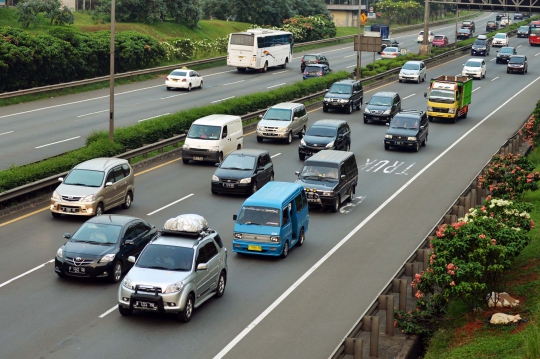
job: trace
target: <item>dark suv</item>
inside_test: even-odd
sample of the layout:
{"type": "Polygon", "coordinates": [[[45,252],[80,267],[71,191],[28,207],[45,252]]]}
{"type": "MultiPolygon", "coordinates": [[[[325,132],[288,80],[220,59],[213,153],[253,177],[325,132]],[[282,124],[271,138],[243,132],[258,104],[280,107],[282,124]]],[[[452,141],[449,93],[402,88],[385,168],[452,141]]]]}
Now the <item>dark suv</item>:
{"type": "Polygon", "coordinates": [[[507,17],[508,15],[507,13],[499,12],[496,16],[496,21],[500,21],[502,17],[507,17]]]}
{"type": "Polygon", "coordinates": [[[347,121],[343,120],[329,119],[317,120],[309,129],[308,129],[299,146],[299,156],[300,160],[304,160],[306,156],[310,156],[322,150],[339,150],[350,151],[351,136],[351,131],[347,121]]]}
{"type": "Polygon", "coordinates": [[[517,54],[517,51],[515,47],[502,47],[498,52],[497,50],[496,62],[497,64],[502,63],[507,63],[510,57],[517,54]]]}
{"type": "Polygon", "coordinates": [[[496,21],[488,21],[486,24],[486,32],[490,32],[495,31],[499,29],[499,23],[496,21]]]}
{"type": "Polygon", "coordinates": [[[392,92],[379,92],[374,94],[370,101],[366,102],[366,106],[363,117],[364,119],[364,123],[368,123],[370,121],[381,121],[388,122],[392,119],[395,114],[401,110],[401,99],[398,93],[392,92]]]}
{"type": "Polygon", "coordinates": [[[322,64],[327,65],[329,68],[330,66],[328,59],[323,55],[319,53],[320,54],[307,54],[302,57],[301,62],[301,70],[303,73],[306,67],[307,66],[313,64],[322,64]]]}
{"type": "Polygon", "coordinates": [[[360,110],[363,102],[363,88],[361,82],[356,80],[342,80],[333,84],[324,97],[323,104],[323,112],[328,112],[328,109],[339,109],[344,110],[350,114],[352,113],[354,109],[360,110]]]}
{"type": "Polygon", "coordinates": [[[523,20],[524,18],[523,14],[519,13],[515,13],[514,16],[514,18],[512,19],[517,20],[523,20]]]}
{"type": "Polygon", "coordinates": [[[468,28],[473,34],[475,31],[475,25],[474,21],[468,20],[466,20],[462,22],[461,27],[464,28],[468,28]]]}
{"type": "Polygon", "coordinates": [[[471,48],[471,55],[477,55],[488,56],[490,52],[491,44],[491,38],[488,38],[484,35],[479,35],[475,41],[474,42],[471,48]]]}
{"type": "Polygon", "coordinates": [[[424,146],[427,144],[429,128],[429,123],[425,112],[420,110],[402,110],[396,114],[392,120],[388,125],[384,140],[384,146],[385,150],[389,150],[392,147],[413,148],[415,152],[419,152],[420,145],[424,146]]]}

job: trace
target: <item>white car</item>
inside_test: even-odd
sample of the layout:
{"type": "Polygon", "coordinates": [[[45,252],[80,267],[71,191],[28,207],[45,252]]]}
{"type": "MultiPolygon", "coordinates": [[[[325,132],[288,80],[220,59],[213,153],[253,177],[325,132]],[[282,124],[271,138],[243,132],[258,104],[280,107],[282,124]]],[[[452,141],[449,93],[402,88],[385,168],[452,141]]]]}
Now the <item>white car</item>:
{"type": "Polygon", "coordinates": [[[493,37],[492,46],[499,47],[504,47],[509,46],[509,39],[507,34],[505,33],[498,33],[493,37]]]}
{"type": "Polygon", "coordinates": [[[464,65],[462,72],[462,76],[466,76],[480,79],[485,78],[486,74],[486,63],[484,59],[470,58],[464,65]]]}
{"type": "MultiPolygon", "coordinates": [[[[422,43],[423,41],[423,37],[424,31],[420,31],[418,35],[417,40],[418,43],[422,43]]],[[[432,31],[429,31],[428,42],[431,43],[432,43],[433,40],[435,35],[434,34],[432,31]]]]}
{"type": "Polygon", "coordinates": [[[173,88],[177,88],[186,89],[190,92],[192,88],[203,88],[203,79],[196,71],[187,69],[187,68],[173,70],[166,78],[165,83],[167,90],[171,90],[173,88]]]}
{"type": "Polygon", "coordinates": [[[395,58],[398,56],[400,56],[400,48],[398,47],[386,47],[381,53],[381,58],[386,59],[391,58],[395,58]]]}
{"type": "Polygon", "coordinates": [[[509,17],[505,16],[506,17],[502,17],[500,21],[500,26],[502,27],[506,27],[514,23],[513,22],[509,17]]]}

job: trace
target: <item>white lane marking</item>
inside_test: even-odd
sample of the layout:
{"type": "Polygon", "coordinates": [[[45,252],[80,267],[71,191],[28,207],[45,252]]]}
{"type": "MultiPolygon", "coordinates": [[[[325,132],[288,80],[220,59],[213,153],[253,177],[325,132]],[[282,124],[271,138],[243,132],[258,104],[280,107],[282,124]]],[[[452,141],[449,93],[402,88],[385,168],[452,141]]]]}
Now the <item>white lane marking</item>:
{"type": "MultiPolygon", "coordinates": [[[[115,96],[131,93],[140,91],[144,90],[149,89],[160,87],[164,87],[164,84],[159,84],[161,85],[157,85],[143,88],[127,91],[119,93],[116,93],[115,96]]],[[[108,97],[110,96],[106,96],[104,97],[108,97]]]]}
{"type": "Polygon", "coordinates": [[[234,98],[236,96],[230,96],[232,97],[228,97],[223,99],[213,101],[210,103],[215,103],[227,100],[228,99],[234,98]]]}
{"type": "Polygon", "coordinates": [[[231,83],[224,84],[221,86],[226,86],[242,82],[246,81],[244,80],[238,80],[240,81],[231,82],[231,83]]]}
{"type": "Polygon", "coordinates": [[[162,100],[166,99],[180,96],[187,95],[187,93],[181,93],[183,94],[178,94],[165,97],[159,98],[162,100]]]}
{"type": "Polygon", "coordinates": [[[354,57],[352,56],[357,56],[357,54],[351,54],[353,55],[348,55],[343,57],[343,58],[354,57]]]}
{"type": "Polygon", "coordinates": [[[164,113],[166,114],[159,115],[144,119],[137,121],[140,122],[156,118],[167,115],[171,114],[169,113],[164,113]]]}
{"type": "Polygon", "coordinates": [[[412,94],[401,99],[403,100],[411,97],[417,94],[414,94],[416,93],[412,94]]]}
{"type": "Polygon", "coordinates": [[[106,112],[110,110],[108,109],[104,110],[98,111],[91,113],[85,114],[77,116],[79,118],[88,116],[96,114],[106,112]]]}
{"type": "Polygon", "coordinates": [[[111,313],[113,311],[117,309],[118,309],[118,305],[116,305],[110,309],[99,316],[99,318],[103,318],[107,315],[111,313]]]}
{"type": "Polygon", "coordinates": [[[282,71],[274,73],[272,74],[274,75],[284,73],[290,71],[288,70],[284,70],[286,71],[282,71]]]}
{"type": "Polygon", "coordinates": [[[279,84],[267,87],[268,88],[272,88],[284,85],[287,83],[282,83],[280,84],[279,84]]]}
{"type": "Polygon", "coordinates": [[[492,81],[492,82],[499,78],[500,77],[496,77],[490,81],[492,81]]]}
{"type": "Polygon", "coordinates": [[[147,214],[149,216],[154,214],[177,203],[183,201],[183,200],[188,198],[194,195],[193,193],[171,203],[156,210],[147,214]]]}
{"type": "Polygon", "coordinates": [[[535,57],[540,55],[540,53],[538,53],[534,55],[535,57]]]}
{"type": "Polygon", "coordinates": [[[356,65],[352,65],[345,67],[348,68],[354,67],[357,65],[355,64],[356,65]]]}
{"type": "Polygon", "coordinates": [[[55,261],[55,259],[50,260],[30,270],[11,279],[1,284],[0,283],[0,288],[20,278],[37,270],[44,267],[47,263],[51,263],[55,261]]]}
{"type": "Polygon", "coordinates": [[[519,48],[523,45],[520,45],[515,48],[519,48]]]}
{"type": "Polygon", "coordinates": [[[76,136],[76,137],[71,138],[47,144],[35,147],[35,149],[37,149],[45,147],[56,144],[69,141],[72,140],[80,138],[80,136],[76,136]]]}
{"type": "Polygon", "coordinates": [[[270,157],[272,158],[276,157],[282,154],[280,153],[278,153],[270,157]]]}
{"type": "Polygon", "coordinates": [[[0,133],[0,137],[2,135],[13,133],[15,131],[10,131],[8,132],[0,133]]]}
{"type": "MultiPolygon", "coordinates": [[[[408,181],[368,216],[327,253],[294,283],[278,298],[254,320],[226,346],[213,359],[221,359],[228,353],[250,332],[282,302],[318,268],[362,228],[376,215],[381,211],[393,200],[411,184],[465,138],[507,104],[516,97],[540,79],[540,76],[533,81],[501,105],[470,129],[435,158],[408,181]]],[[[361,317],[365,315],[364,311],[361,317]]]]}
{"type": "Polygon", "coordinates": [[[477,90],[481,88],[482,87],[478,87],[471,92],[475,92],[477,90]]]}
{"type": "Polygon", "coordinates": [[[64,104],[51,106],[46,107],[22,112],[16,113],[13,114],[0,116],[0,118],[4,118],[18,115],[30,113],[38,111],[43,110],[54,108],[75,104],[81,103],[98,99],[105,98],[109,98],[109,95],[105,96],[103,96],[90,99],[83,100],[64,104]]]}
{"type": "Polygon", "coordinates": [[[494,58],[489,61],[495,61],[497,59],[495,58],[494,58]]]}
{"type": "Polygon", "coordinates": [[[206,77],[208,77],[221,74],[232,72],[236,72],[238,70],[227,70],[229,71],[225,71],[211,74],[205,75],[204,74],[203,79],[206,77]]]}

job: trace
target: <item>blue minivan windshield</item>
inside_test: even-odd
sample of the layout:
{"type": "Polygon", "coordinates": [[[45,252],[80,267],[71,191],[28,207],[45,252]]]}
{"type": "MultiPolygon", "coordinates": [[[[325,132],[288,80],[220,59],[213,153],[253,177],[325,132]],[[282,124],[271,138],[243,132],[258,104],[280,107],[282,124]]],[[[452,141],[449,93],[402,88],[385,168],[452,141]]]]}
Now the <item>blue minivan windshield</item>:
{"type": "Polygon", "coordinates": [[[236,221],[239,224],[253,225],[272,226],[278,227],[280,222],[280,210],[275,208],[268,207],[254,206],[244,206],[241,210],[236,221]]]}

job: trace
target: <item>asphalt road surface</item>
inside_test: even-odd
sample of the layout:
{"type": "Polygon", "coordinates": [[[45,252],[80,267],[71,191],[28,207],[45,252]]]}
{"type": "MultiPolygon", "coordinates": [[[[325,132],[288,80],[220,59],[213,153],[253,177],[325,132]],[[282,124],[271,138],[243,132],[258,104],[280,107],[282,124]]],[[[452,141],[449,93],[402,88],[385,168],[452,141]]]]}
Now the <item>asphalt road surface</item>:
{"type": "MultiPolygon", "coordinates": [[[[109,130],[109,88],[100,90],[5,107],[0,110],[0,170],[5,169],[12,165],[21,165],[37,161],[84,146],[86,137],[96,130],[109,130]]],[[[241,73],[230,67],[221,67],[199,71],[205,80],[203,90],[195,89],[188,93],[183,90],[166,91],[163,78],[115,87],[115,128],[126,126],[189,108],[203,106],[221,101],[225,99],[273,89],[302,80],[300,69],[300,59],[304,53],[298,51],[286,69],[272,68],[266,73],[251,71],[241,73]]],[[[309,52],[322,52],[329,58],[331,67],[334,71],[343,70],[352,71],[356,65],[356,54],[351,43],[339,45],[309,52]]],[[[419,45],[416,41],[419,30],[393,35],[400,42],[400,46],[412,52],[418,52],[419,45]]],[[[437,34],[445,34],[453,43],[455,35],[455,24],[452,23],[431,28],[437,34]]],[[[486,13],[474,19],[477,29],[475,36],[484,32],[486,21],[494,19],[495,13],[486,13]]],[[[362,65],[373,62],[373,53],[362,53],[362,65]]]]}

